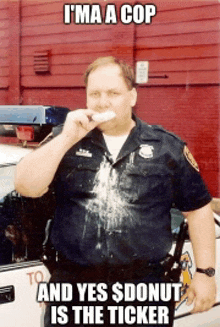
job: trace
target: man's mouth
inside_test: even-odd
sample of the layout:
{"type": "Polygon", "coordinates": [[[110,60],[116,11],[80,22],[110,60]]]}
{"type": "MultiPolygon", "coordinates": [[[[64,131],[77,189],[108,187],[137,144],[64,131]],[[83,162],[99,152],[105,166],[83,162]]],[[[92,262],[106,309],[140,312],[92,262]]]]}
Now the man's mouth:
{"type": "Polygon", "coordinates": [[[114,118],[115,118],[116,115],[115,112],[109,110],[102,113],[99,113],[92,115],[91,119],[96,122],[105,122],[110,120],[114,118]]]}

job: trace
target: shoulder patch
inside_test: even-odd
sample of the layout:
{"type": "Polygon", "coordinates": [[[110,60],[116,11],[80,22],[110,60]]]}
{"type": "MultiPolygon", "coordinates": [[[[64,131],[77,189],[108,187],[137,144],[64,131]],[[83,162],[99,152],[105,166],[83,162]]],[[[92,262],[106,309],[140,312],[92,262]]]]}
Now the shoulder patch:
{"type": "Polygon", "coordinates": [[[191,152],[189,150],[187,146],[184,146],[183,153],[185,157],[187,160],[195,170],[199,172],[199,167],[191,152]]]}

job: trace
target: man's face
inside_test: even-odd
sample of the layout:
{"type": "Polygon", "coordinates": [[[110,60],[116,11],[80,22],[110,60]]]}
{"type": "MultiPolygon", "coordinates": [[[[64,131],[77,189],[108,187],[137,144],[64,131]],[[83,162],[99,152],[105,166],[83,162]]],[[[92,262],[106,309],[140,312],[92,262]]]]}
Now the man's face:
{"type": "Polygon", "coordinates": [[[120,126],[130,123],[131,119],[132,108],[136,102],[136,89],[129,90],[126,84],[122,75],[120,66],[116,64],[110,64],[105,66],[101,66],[89,74],[87,86],[87,108],[91,109],[98,112],[104,112],[108,110],[114,111],[117,117],[107,122],[100,124],[99,128],[104,131],[113,128],[120,129],[120,126]]]}

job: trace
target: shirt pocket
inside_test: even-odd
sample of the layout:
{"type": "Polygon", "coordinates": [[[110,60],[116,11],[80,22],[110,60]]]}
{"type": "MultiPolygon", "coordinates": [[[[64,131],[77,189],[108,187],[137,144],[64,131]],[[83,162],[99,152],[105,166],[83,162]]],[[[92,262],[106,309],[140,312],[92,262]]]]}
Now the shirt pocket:
{"type": "Polygon", "coordinates": [[[169,171],[165,165],[159,164],[143,164],[135,166],[134,165],[128,166],[126,170],[121,174],[120,183],[120,190],[124,197],[130,202],[144,202],[149,201],[154,202],[166,200],[170,200],[172,193],[172,177],[169,171]]]}
{"type": "Polygon", "coordinates": [[[70,158],[63,166],[61,170],[60,178],[63,185],[63,191],[70,196],[78,196],[82,195],[82,193],[86,194],[90,194],[92,192],[94,185],[94,180],[99,168],[100,163],[95,160],[88,159],[82,160],[81,159],[77,160],[74,158],[71,162],[70,158]]]}

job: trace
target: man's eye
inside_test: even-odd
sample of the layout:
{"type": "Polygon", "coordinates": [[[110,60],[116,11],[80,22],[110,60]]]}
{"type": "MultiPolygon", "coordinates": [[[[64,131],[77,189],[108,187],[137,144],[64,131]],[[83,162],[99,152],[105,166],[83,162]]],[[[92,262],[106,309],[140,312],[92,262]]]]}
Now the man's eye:
{"type": "Polygon", "coordinates": [[[97,98],[99,95],[99,93],[98,92],[94,92],[89,94],[91,95],[89,96],[97,98]]]}
{"type": "Polygon", "coordinates": [[[120,93],[116,91],[112,91],[108,94],[111,96],[118,96],[119,94],[120,93]]]}

